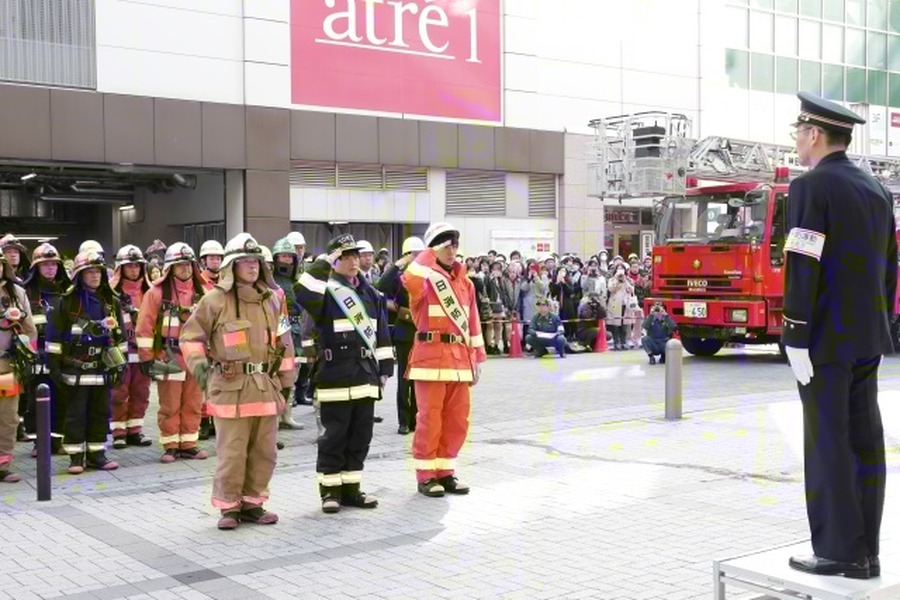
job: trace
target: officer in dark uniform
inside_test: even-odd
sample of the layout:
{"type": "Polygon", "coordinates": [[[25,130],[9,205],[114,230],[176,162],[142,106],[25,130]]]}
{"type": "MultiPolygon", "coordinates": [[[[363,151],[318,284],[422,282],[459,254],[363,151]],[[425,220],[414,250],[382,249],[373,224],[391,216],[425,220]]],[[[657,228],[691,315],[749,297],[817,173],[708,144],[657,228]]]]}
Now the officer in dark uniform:
{"type": "Polygon", "coordinates": [[[295,286],[297,300],[316,324],[318,349],[315,397],[319,405],[323,433],[318,440],[317,472],[323,512],[336,513],[343,505],[375,509],[378,500],[360,490],[362,471],[372,437],[375,400],[381,400],[385,380],[393,374],[393,353],[387,322],[387,314],[384,296],[370,285],[359,273],[359,245],[351,234],[343,234],[331,240],[327,248],[328,256],[315,262],[306,269],[295,286]]]}
{"type": "Polygon", "coordinates": [[[814,556],[792,556],[790,566],[804,572],[864,579],[880,575],[879,534],[884,501],[886,472],[883,428],[877,400],[877,374],[882,355],[891,352],[889,325],[897,282],[897,248],[891,196],[875,179],[858,168],[845,154],[855,124],[865,123],[859,116],[832,102],[801,91],[801,112],[795,127],[797,154],[809,171],[792,182],[789,189],[783,344],[798,382],[804,415],[806,501],[814,556]]]}
{"type": "Polygon", "coordinates": [[[417,410],[415,388],[411,381],[406,379],[406,371],[416,332],[416,327],[410,311],[408,292],[402,282],[401,275],[406,268],[425,248],[421,238],[411,237],[405,240],[402,247],[403,253],[401,258],[388,266],[375,286],[396,304],[396,316],[392,330],[392,338],[395,346],[398,365],[398,382],[396,398],[398,418],[398,433],[404,436],[415,429],[417,410]]]}

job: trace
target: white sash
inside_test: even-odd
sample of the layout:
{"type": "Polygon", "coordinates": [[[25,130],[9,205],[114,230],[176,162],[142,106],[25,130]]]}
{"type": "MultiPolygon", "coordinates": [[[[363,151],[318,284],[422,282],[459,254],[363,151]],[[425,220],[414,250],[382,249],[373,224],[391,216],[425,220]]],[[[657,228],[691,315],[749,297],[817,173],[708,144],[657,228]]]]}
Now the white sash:
{"type": "Polygon", "coordinates": [[[333,279],[329,279],[326,284],[327,290],[332,296],[346,317],[371,351],[375,352],[377,343],[375,329],[365,309],[364,304],[354,290],[341,284],[333,279]]]}
{"type": "Polygon", "coordinates": [[[466,345],[470,345],[470,334],[468,322],[463,308],[455,294],[450,283],[446,277],[433,268],[427,277],[439,299],[441,308],[449,319],[453,322],[457,329],[464,339],[466,345]]]}

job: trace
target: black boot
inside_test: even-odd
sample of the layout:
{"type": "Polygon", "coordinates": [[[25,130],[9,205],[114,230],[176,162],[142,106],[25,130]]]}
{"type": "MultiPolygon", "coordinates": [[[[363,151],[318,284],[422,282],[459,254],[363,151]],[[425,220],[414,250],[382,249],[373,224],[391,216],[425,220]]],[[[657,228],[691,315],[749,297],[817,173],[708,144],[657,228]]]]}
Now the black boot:
{"type": "Polygon", "coordinates": [[[119,465],[115,462],[110,460],[105,456],[105,451],[88,452],[87,455],[86,466],[91,469],[102,470],[113,470],[117,469],[119,465]]]}
{"type": "Polygon", "coordinates": [[[198,439],[204,441],[209,439],[211,434],[211,417],[205,417],[201,419],[198,435],[198,439]]]}
{"type": "Polygon", "coordinates": [[[137,432],[135,433],[127,434],[125,440],[127,445],[131,446],[135,446],[146,447],[152,445],[152,440],[144,436],[142,432],[137,432]]]}
{"type": "Polygon", "coordinates": [[[342,487],[334,486],[324,486],[319,483],[319,488],[323,512],[330,514],[339,512],[341,507],[342,491],[342,487]]]}
{"type": "Polygon", "coordinates": [[[341,488],[341,493],[340,504],[344,506],[351,506],[366,509],[372,509],[377,507],[379,501],[374,497],[368,495],[360,490],[360,483],[348,484],[344,483],[341,488]]]}

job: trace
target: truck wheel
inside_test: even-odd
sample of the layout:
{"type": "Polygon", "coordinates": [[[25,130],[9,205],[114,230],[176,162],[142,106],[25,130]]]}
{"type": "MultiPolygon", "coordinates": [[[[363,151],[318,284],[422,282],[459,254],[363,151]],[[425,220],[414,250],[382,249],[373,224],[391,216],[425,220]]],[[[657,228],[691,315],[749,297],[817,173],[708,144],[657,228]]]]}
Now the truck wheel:
{"type": "Polygon", "coordinates": [[[699,338],[682,336],[681,341],[685,350],[691,354],[697,356],[714,356],[723,346],[723,341],[713,338],[699,338]]]}

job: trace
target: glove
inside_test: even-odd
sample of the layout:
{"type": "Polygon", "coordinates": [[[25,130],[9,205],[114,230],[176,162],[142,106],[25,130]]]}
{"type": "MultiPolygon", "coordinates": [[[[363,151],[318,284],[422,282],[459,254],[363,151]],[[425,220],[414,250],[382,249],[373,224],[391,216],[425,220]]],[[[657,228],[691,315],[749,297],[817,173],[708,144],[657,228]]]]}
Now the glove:
{"type": "Polygon", "coordinates": [[[143,374],[148,377],[152,377],[152,368],[154,363],[153,359],[148,361],[144,361],[140,363],[140,369],[143,374]]]}
{"type": "Polygon", "coordinates": [[[389,377],[385,375],[381,375],[380,378],[381,388],[383,389],[386,385],[387,381],[389,378],[389,377]]]}
{"type": "Polygon", "coordinates": [[[197,364],[192,373],[198,384],[201,390],[205,392],[207,388],[208,379],[210,367],[208,363],[204,362],[201,362],[197,364]]]}
{"type": "Polygon", "coordinates": [[[290,387],[286,387],[281,389],[281,394],[286,402],[290,402],[291,389],[290,387]]]}
{"type": "Polygon", "coordinates": [[[476,363],[473,372],[473,380],[471,384],[472,386],[477,385],[480,379],[482,370],[481,363],[476,363]]]}
{"type": "Polygon", "coordinates": [[[808,348],[800,348],[785,346],[785,350],[787,357],[796,379],[802,385],[807,385],[810,381],[814,374],[813,366],[809,354],[808,348]]]}

